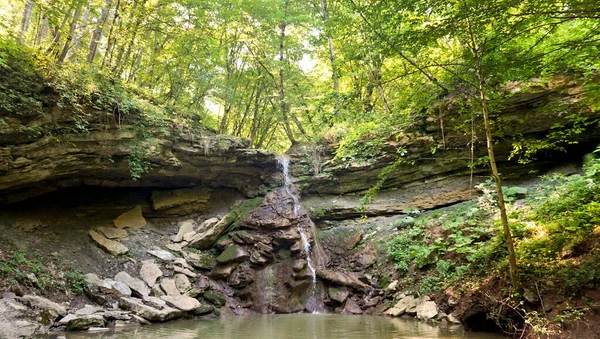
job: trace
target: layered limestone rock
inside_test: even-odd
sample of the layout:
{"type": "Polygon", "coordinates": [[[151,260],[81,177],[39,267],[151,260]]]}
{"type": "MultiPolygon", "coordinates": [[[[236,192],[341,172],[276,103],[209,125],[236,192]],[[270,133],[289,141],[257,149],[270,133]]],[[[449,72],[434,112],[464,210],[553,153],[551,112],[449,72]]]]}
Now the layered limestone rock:
{"type": "Polygon", "coordinates": [[[4,118],[5,123],[0,128],[0,202],[14,202],[67,187],[79,186],[128,187],[143,187],[166,188],[171,191],[157,190],[153,195],[154,206],[157,212],[180,215],[203,207],[210,195],[208,188],[233,187],[251,197],[273,184],[276,164],[274,155],[267,151],[250,149],[248,140],[238,138],[214,135],[200,129],[183,131],[170,125],[167,120],[155,126],[151,124],[143,128],[161,130],[149,136],[136,134],[136,124],[145,123],[142,115],[130,115],[118,125],[113,119],[112,114],[83,107],[89,119],[87,129],[82,132],[75,132],[74,112],[68,107],[59,108],[53,98],[48,98],[47,112],[35,117],[19,115],[4,118]],[[150,170],[146,173],[137,173],[131,162],[144,164],[150,170]],[[43,133],[33,133],[32,126],[43,127],[43,133]],[[141,176],[136,180],[131,179],[136,176],[141,176]]]}
{"type": "MultiPolygon", "coordinates": [[[[335,145],[320,147],[297,145],[287,152],[293,158],[292,170],[302,191],[302,203],[309,211],[312,218],[326,220],[355,218],[364,215],[371,216],[399,214],[408,209],[429,210],[471,199],[475,196],[472,185],[489,179],[489,167],[480,165],[473,170],[474,182],[471,182],[469,165],[471,160],[470,148],[472,137],[475,145],[473,157],[478,158],[488,155],[481,121],[475,123],[475,136],[460,126],[462,120],[456,119],[460,105],[449,100],[446,104],[433,108],[437,116],[417,121],[413,127],[403,135],[393,136],[381,154],[368,160],[349,163],[334,160],[335,145]],[[359,208],[363,194],[378,182],[381,170],[398,160],[398,149],[404,149],[402,160],[388,176],[376,198],[365,210],[359,208]]],[[[569,141],[559,144],[568,148],[568,143],[577,143],[568,153],[576,157],[593,150],[600,139],[600,132],[592,122],[600,115],[584,105],[582,99],[586,95],[580,85],[566,77],[554,79],[547,84],[514,90],[508,95],[501,109],[493,114],[497,122],[494,126],[496,160],[504,179],[516,179],[565,161],[564,153],[556,151],[546,151],[536,155],[535,162],[527,165],[518,164],[519,155],[509,158],[515,149],[512,143],[521,144],[527,141],[545,139],[549,133],[572,127],[574,123],[570,116],[574,113],[578,118],[577,133],[562,132],[562,137],[569,141]]]]}

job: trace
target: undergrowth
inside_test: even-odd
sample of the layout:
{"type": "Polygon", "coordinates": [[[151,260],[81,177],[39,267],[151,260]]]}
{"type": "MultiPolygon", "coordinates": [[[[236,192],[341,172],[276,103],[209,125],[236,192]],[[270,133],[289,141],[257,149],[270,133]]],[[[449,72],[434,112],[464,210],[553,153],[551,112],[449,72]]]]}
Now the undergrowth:
{"type": "Polygon", "coordinates": [[[48,260],[38,251],[28,254],[23,250],[16,250],[9,253],[5,251],[0,251],[0,275],[2,288],[8,290],[16,286],[20,286],[43,293],[54,293],[58,292],[79,294],[83,292],[86,287],[86,283],[81,269],[69,266],[59,260],[55,259],[48,260]]]}
{"type": "MultiPolygon", "coordinates": [[[[511,230],[513,235],[518,262],[518,276],[521,288],[510,292],[506,291],[506,304],[510,303],[524,314],[524,323],[536,334],[548,334],[551,329],[560,328],[565,319],[581,317],[581,309],[559,314],[557,319],[540,319],[531,311],[525,311],[523,307],[528,292],[536,297],[542,295],[562,295],[566,297],[585,297],[585,291],[598,288],[600,284],[600,197],[600,160],[596,158],[600,149],[586,157],[582,174],[567,176],[559,174],[542,177],[543,183],[535,189],[527,190],[520,187],[505,188],[511,230]]],[[[504,244],[492,185],[487,183],[478,187],[484,192],[479,200],[463,203],[442,212],[434,211],[413,215],[414,220],[398,222],[399,231],[388,240],[387,245],[388,253],[395,266],[405,277],[401,282],[403,290],[424,294],[440,292],[448,288],[461,292],[479,285],[485,278],[496,277],[506,280],[508,268],[506,248],[504,244]]]]}

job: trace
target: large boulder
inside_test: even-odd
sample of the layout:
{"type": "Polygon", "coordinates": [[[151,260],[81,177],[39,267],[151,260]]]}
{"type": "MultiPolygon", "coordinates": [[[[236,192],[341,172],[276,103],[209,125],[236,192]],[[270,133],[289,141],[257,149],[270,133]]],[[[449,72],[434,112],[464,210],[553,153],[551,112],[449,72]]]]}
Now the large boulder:
{"type": "MultiPolygon", "coordinates": [[[[0,326],[0,338],[24,338],[37,337],[37,335],[48,333],[48,327],[35,320],[28,318],[32,316],[36,317],[38,312],[34,312],[24,305],[9,297],[0,298],[0,319],[2,319],[2,323],[0,326]]],[[[50,325],[55,319],[47,319],[46,325],[50,325]]],[[[40,314],[46,311],[39,310],[40,314]]]]}
{"type": "Polygon", "coordinates": [[[92,327],[103,327],[105,324],[105,320],[103,316],[96,314],[88,315],[77,316],[69,320],[66,325],[67,330],[86,330],[92,327]]]}
{"type": "Polygon", "coordinates": [[[200,249],[207,249],[211,247],[221,235],[225,233],[229,228],[237,219],[237,212],[231,212],[215,224],[214,219],[210,219],[202,223],[194,235],[190,237],[186,237],[186,241],[189,242],[188,246],[200,249]]]}
{"type": "Polygon", "coordinates": [[[157,279],[161,277],[163,273],[158,265],[154,263],[144,263],[141,268],[140,271],[140,276],[145,283],[150,287],[154,286],[154,283],[155,285],[157,279]]]}
{"type": "Polygon", "coordinates": [[[293,199],[289,195],[283,188],[267,193],[264,200],[257,209],[250,212],[246,218],[242,222],[245,227],[256,229],[270,229],[274,230],[283,228],[287,228],[297,223],[298,216],[296,213],[293,199]]]}
{"type": "Polygon", "coordinates": [[[416,314],[418,319],[424,320],[428,320],[434,318],[438,313],[438,309],[437,304],[433,301],[424,301],[418,304],[416,308],[416,314]]]}
{"type": "Polygon", "coordinates": [[[221,265],[217,265],[211,270],[210,275],[212,278],[219,279],[227,279],[232,273],[237,266],[239,264],[235,262],[231,263],[221,265]]]}
{"type": "Polygon", "coordinates": [[[225,305],[226,303],[226,298],[222,293],[212,290],[208,290],[203,293],[203,298],[207,301],[212,304],[216,307],[219,308],[225,305]]]}
{"type": "Polygon", "coordinates": [[[200,269],[206,270],[210,270],[215,267],[216,262],[215,258],[209,253],[202,252],[198,253],[191,252],[185,251],[181,251],[182,254],[186,261],[194,267],[200,269]]]}
{"type": "Polygon", "coordinates": [[[350,293],[346,288],[329,287],[327,291],[328,291],[328,293],[329,299],[340,304],[345,302],[348,297],[350,293]]]}
{"type": "Polygon", "coordinates": [[[53,320],[59,317],[64,317],[67,313],[66,308],[60,305],[45,298],[38,296],[30,295],[26,295],[22,297],[18,297],[16,300],[29,307],[38,310],[42,311],[47,312],[48,319],[53,320]]]}
{"type": "Polygon", "coordinates": [[[343,313],[348,314],[362,314],[362,311],[360,307],[353,299],[349,298],[348,298],[345,304],[344,308],[343,313]]]}
{"type": "Polygon", "coordinates": [[[120,228],[121,229],[125,228],[129,228],[133,230],[138,230],[143,228],[148,224],[142,214],[142,208],[139,204],[132,209],[118,216],[113,222],[116,228],[120,228]]]}

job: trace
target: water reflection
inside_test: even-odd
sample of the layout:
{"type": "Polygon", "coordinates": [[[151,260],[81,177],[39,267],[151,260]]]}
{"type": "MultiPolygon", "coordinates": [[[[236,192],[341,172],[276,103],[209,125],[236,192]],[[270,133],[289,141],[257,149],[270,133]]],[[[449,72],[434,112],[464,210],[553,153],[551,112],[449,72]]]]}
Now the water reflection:
{"type": "Polygon", "coordinates": [[[454,338],[481,339],[503,338],[494,334],[465,332],[460,326],[437,326],[408,319],[387,318],[383,317],[331,315],[315,314],[303,314],[301,315],[269,315],[250,317],[229,317],[213,320],[186,320],[154,325],[124,329],[114,332],[106,332],[94,334],[86,332],[82,333],[69,333],[66,337],[70,339],[83,338],[105,338],[109,339],[126,338],[159,338],[182,339],[203,338],[211,339],[224,338],[265,339],[270,338],[293,339],[308,338],[329,339],[338,338],[359,339],[370,338],[393,339],[454,338]]]}

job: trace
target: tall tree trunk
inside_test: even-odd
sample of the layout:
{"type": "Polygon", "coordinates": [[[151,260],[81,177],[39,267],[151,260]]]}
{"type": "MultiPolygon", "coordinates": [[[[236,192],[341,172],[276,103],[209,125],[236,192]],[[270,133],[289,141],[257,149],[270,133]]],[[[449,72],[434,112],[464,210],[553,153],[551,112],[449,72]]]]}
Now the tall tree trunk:
{"type": "Polygon", "coordinates": [[[72,3],[69,8],[67,12],[66,12],[60,25],[55,28],[53,38],[51,43],[49,47],[47,48],[46,53],[49,54],[55,54],[55,51],[61,39],[62,33],[62,31],[68,20],[71,16],[71,12],[73,8],[73,3],[72,3]]]}
{"type": "Polygon", "coordinates": [[[95,57],[97,51],[98,45],[102,37],[102,31],[108,17],[112,3],[112,0],[105,0],[105,5],[102,9],[100,15],[97,25],[93,32],[88,51],[87,58],[88,63],[92,63],[95,57]]]}
{"type": "MultiPolygon", "coordinates": [[[[336,96],[336,109],[339,101],[339,85],[338,72],[336,62],[336,56],[334,47],[333,38],[331,32],[327,31],[327,37],[329,52],[329,56],[331,65],[332,73],[333,88],[335,92],[336,96]]],[[[329,18],[329,14],[327,4],[327,0],[321,0],[321,4],[323,16],[323,20],[326,27],[328,24],[329,18]]]]}
{"type": "Polygon", "coordinates": [[[81,14],[81,10],[82,6],[78,4],[74,14],[70,26],[69,32],[68,34],[62,50],[57,59],[57,63],[61,63],[65,61],[67,55],[70,49],[72,40],[81,14]]]}
{"type": "Polygon", "coordinates": [[[81,48],[81,42],[84,37],[86,33],[86,30],[90,15],[92,6],[93,6],[93,0],[88,0],[88,6],[87,6],[83,16],[80,24],[77,28],[78,33],[79,31],[78,37],[76,37],[74,47],[75,50],[80,50],[81,48]]]}
{"type": "Polygon", "coordinates": [[[295,144],[296,142],[289,122],[288,113],[289,108],[286,102],[285,94],[284,81],[284,70],[287,62],[287,58],[285,58],[285,49],[284,44],[286,35],[287,19],[287,15],[289,3],[289,0],[285,0],[284,14],[284,18],[280,25],[281,32],[280,34],[279,59],[280,63],[279,72],[279,91],[280,109],[283,121],[284,130],[288,138],[292,144],[295,144]]]}
{"type": "Polygon", "coordinates": [[[48,18],[44,15],[42,18],[36,35],[35,46],[37,46],[41,45],[42,41],[47,38],[48,34],[49,28],[48,18]]]}
{"type": "MultiPolygon", "coordinates": [[[[139,29],[139,28],[144,17],[144,15],[141,14],[133,16],[135,17],[134,27],[133,25],[132,32],[133,32],[125,51],[124,58],[117,66],[118,67],[116,73],[117,76],[121,76],[125,70],[131,56],[132,51],[135,46],[135,43],[139,29]]],[[[143,11],[146,0],[140,1],[135,1],[132,7],[131,13],[136,13],[138,6],[141,6],[140,11],[143,11]]],[[[132,27],[128,26],[128,30],[132,27]]]]}
{"type": "Polygon", "coordinates": [[[513,286],[518,286],[517,275],[517,267],[515,251],[507,215],[502,186],[502,181],[497,166],[494,153],[493,138],[490,126],[489,115],[488,99],[485,87],[485,79],[482,61],[482,57],[485,49],[485,43],[477,44],[469,19],[467,18],[471,51],[474,59],[475,69],[477,76],[477,90],[484,120],[484,125],[488,155],[493,177],[496,185],[497,196],[504,236],[508,252],[509,266],[509,273],[513,286]]]}
{"type": "Polygon", "coordinates": [[[21,23],[21,28],[19,38],[19,43],[23,43],[25,39],[25,34],[29,27],[33,7],[34,3],[34,0],[27,0],[26,3],[21,23]]]}
{"type": "Polygon", "coordinates": [[[116,40],[112,37],[115,24],[119,16],[119,14],[120,0],[117,0],[117,2],[115,8],[113,19],[110,26],[109,33],[107,38],[107,42],[108,44],[102,60],[101,67],[102,68],[106,65],[107,57],[110,53],[111,57],[111,62],[112,60],[112,51],[114,47],[115,41],[116,40]]]}

